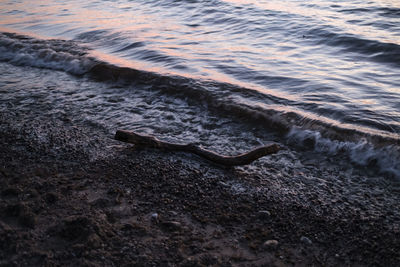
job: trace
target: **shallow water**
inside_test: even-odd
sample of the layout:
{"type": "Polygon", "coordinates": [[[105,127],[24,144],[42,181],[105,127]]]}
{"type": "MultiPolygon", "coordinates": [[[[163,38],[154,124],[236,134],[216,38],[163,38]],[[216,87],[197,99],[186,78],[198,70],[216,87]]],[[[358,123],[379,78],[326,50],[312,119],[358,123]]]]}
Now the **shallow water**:
{"type": "Polygon", "coordinates": [[[17,99],[21,109],[29,109],[39,103],[51,113],[60,114],[77,123],[90,123],[106,129],[111,133],[117,128],[138,130],[178,142],[194,142],[224,153],[236,153],[253,146],[272,141],[326,155],[344,155],[356,165],[377,167],[380,171],[400,178],[400,4],[395,1],[309,1],[305,3],[294,1],[224,1],[220,0],[196,1],[53,1],[44,3],[33,1],[1,1],[0,6],[0,56],[2,103],[3,107],[17,99]]]}

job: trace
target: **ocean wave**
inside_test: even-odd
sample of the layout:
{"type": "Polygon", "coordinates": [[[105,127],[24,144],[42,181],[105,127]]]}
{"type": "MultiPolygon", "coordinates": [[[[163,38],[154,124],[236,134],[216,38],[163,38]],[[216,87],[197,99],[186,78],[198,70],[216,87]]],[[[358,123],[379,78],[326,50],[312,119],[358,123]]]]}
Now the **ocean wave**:
{"type": "Polygon", "coordinates": [[[354,35],[337,33],[319,27],[310,30],[308,34],[311,36],[316,36],[318,39],[318,43],[336,47],[342,47],[344,51],[358,53],[366,56],[370,60],[372,60],[386,63],[390,63],[396,65],[400,65],[400,45],[393,43],[380,42],[380,41],[365,39],[354,35]]]}
{"type": "Polygon", "coordinates": [[[133,41],[123,32],[118,31],[114,32],[107,30],[94,30],[90,31],[84,32],[75,36],[73,40],[80,43],[84,43],[89,45],[92,47],[103,48],[113,55],[117,55],[123,58],[133,58],[137,61],[158,63],[166,68],[177,69],[186,69],[185,60],[180,57],[169,54],[161,50],[163,49],[152,48],[147,44],[152,42],[138,41],[133,41]]]}
{"type": "Polygon", "coordinates": [[[382,7],[384,8],[379,8],[378,11],[379,14],[385,17],[396,18],[398,19],[400,15],[400,8],[394,8],[382,7]]]}
{"type": "Polygon", "coordinates": [[[400,146],[400,139],[397,133],[392,133],[359,126],[346,124],[330,119],[296,108],[300,104],[293,100],[279,97],[236,85],[208,80],[203,80],[139,70],[127,67],[120,67],[91,57],[88,50],[73,41],[55,40],[42,40],[10,33],[0,33],[0,60],[6,61],[16,65],[24,65],[65,71],[75,75],[81,75],[85,74],[89,77],[101,81],[124,83],[143,85],[149,90],[157,90],[163,93],[203,106],[217,114],[230,117],[248,123],[274,130],[281,135],[286,135],[294,127],[315,131],[332,140],[347,141],[354,142],[362,138],[377,146],[386,145],[400,146]]]}
{"type": "Polygon", "coordinates": [[[103,62],[94,66],[89,72],[92,77],[99,80],[107,80],[138,83],[141,84],[150,85],[152,90],[159,90],[166,94],[172,95],[191,101],[196,101],[220,114],[240,118],[249,123],[261,124],[282,133],[287,133],[293,126],[317,130],[334,139],[347,139],[356,140],[360,138],[366,138],[371,142],[378,144],[395,144],[400,145],[400,139],[397,134],[373,129],[373,123],[369,122],[370,128],[357,125],[344,124],[309,112],[294,108],[298,103],[295,101],[258,92],[254,90],[231,84],[204,80],[199,80],[178,76],[167,76],[156,73],[143,71],[125,67],[119,67],[103,62]]]}
{"type": "Polygon", "coordinates": [[[400,151],[398,146],[394,145],[387,145],[379,147],[374,146],[364,138],[362,138],[358,141],[342,141],[329,139],[322,136],[320,132],[309,130],[304,130],[293,127],[287,135],[288,142],[304,148],[313,150],[317,152],[324,153],[331,155],[345,154],[354,164],[377,170],[383,174],[400,180],[400,151]]]}
{"type": "Polygon", "coordinates": [[[9,62],[16,65],[30,66],[65,71],[77,75],[81,75],[85,73],[95,64],[94,60],[87,56],[87,49],[74,43],[76,42],[55,39],[49,40],[42,40],[16,34],[12,33],[0,33],[0,60],[9,62]]]}
{"type": "Polygon", "coordinates": [[[353,14],[368,13],[375,13],[379,15],[384,17],[395,18],[399,18],[400,14],[400,10],[399,8],[379,7],[374,7],[376,6],[372,7],[358,8],[344,9],[340,10],[340,12],[353,14]]]}

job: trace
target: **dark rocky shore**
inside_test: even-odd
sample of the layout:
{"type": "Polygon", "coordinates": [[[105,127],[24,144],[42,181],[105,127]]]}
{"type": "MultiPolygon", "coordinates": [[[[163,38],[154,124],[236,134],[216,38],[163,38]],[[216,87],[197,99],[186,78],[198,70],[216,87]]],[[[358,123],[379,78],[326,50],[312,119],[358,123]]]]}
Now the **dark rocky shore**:
{"type": "Polygon", "coordinates": [[[283,195],[285,181],[290,189],[290,175],[287,170],[283,174],[271,165],[271,174],[261,177],[232,168],[225,169],[190,155],[149,150],[135,150],[129,145],[119,143],[106,134],[83,126],[76,127],[70,121],[47,118],[27,119],[23,113],[0,114],[0,266],[293,266],[400,266],[400,239],[398,197],[400,191],[398,185],[364,184],[376,189],[381,195],[363,192],[353,203],[334,182],[323,187],[337,197],[334,201],[324,202],[320,192],[310,193],[299,187],[297,193],[283,195]],[[261,183],[266,190],[235,190],[235,181],[245,184],[254,189],[261,183]],[[308,201],[300,201],[302,196],[308,201]]]}

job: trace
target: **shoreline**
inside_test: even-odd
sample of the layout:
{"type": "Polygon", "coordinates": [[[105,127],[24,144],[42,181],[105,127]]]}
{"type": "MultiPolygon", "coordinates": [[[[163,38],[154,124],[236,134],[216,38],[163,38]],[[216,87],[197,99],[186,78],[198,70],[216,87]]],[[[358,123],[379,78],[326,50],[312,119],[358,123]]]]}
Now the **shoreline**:
{"type": "MultiPolygon", "coordinates": [[[[103,266],[262,266],[344,266],[395,266],[400,264],[400,211],[397,203],[399,187],[353,180],[350,185],[360,183],[352,188],[342,188],[338,177],[324,178],[320,185],[302,180],[302,187],[296,187],[296,169],[282,170],[272,165],[268,168],[272,171],[263,177],[239,169],[219,167],[185,153],[171,153],[152,150],[135,150],[129,145],[119,143],[101,131],[43,115],[32,120],[29,114],[9,112],[0,116],[1,161],[0,183],[0,266],[52,266],[56,265],[103,266]],[[352,194],[345,190],[360,190],[352,194]],[[314,193],[314,187],[322,190],[314,193]],[[337,195],[335,200],[325,202],[337,195]]],[[[316,177],[327,173],[317,173],[319,165],[309,171],[316,177]]]]}

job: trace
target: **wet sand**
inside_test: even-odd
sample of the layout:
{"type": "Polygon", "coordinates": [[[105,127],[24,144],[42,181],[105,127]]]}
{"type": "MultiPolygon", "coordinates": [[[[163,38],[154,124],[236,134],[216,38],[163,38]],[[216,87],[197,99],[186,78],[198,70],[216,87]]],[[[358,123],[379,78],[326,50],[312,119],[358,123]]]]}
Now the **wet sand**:
{"type": "MultiPolygon", "coordinates": [[[[263,177],[237,168],[222,168],[189,154],[164,152],[149,149],[136,150],[130,145],[117,142],[108,134],[85,125],[74,125],[68,120],[61,120],[44,115],[33,118],[30,114],[11,110],[0,115],[0,266],[293,266],[400,266],[400,222],[398,202],[400,190],[396,183],[370,180],[364,182],[361,175],[340,174],[340,170],[324,171],[317,161],[309,163],[308,168],[283,168],[278,164],[269,166],[270,172],[263,177]]],[[[275,156],[276,161],[287,154],[283,152],[275,156]]]]}

